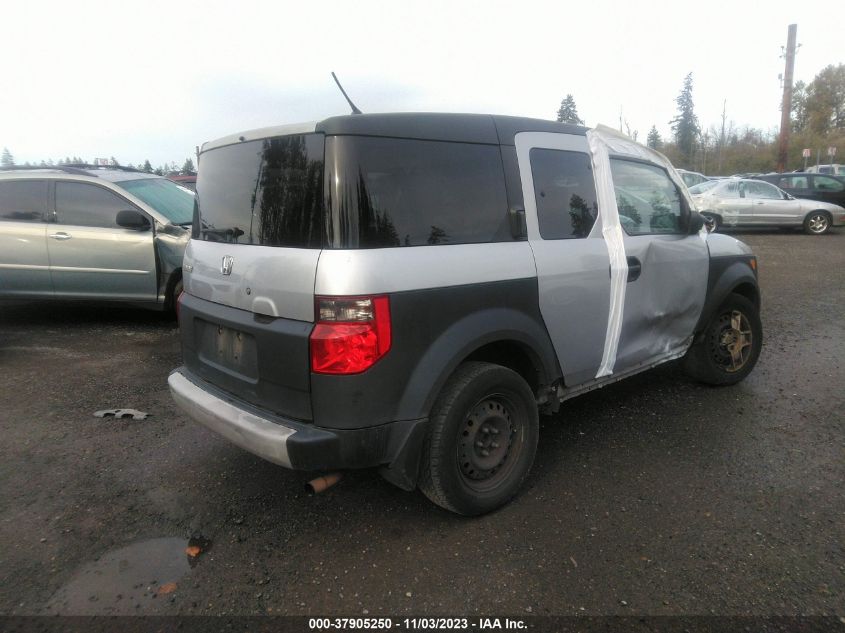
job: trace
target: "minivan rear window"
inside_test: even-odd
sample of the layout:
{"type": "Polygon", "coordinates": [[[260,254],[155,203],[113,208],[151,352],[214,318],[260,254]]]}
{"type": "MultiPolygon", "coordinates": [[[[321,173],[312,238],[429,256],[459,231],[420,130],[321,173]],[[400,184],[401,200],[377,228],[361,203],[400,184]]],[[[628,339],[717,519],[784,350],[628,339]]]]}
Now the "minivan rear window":
{"type": "Polygon", "coordinates": [[[337,136],[326,139],[328,221],[326,227],[327,247],[348,249],[458,244],[509,241],[513,239],[507,217],[507,201],[501,157],[498,146],[395,138],[337,136]]]}
{"type": "Polygon", "coordinates": [[[197,200],[192,237],[199,240],[253,245],[316,248],[322,247],[324,137],[319,133],[287,136],[244,142],[207,151],[201,155],[197,186],[197,200]]]}

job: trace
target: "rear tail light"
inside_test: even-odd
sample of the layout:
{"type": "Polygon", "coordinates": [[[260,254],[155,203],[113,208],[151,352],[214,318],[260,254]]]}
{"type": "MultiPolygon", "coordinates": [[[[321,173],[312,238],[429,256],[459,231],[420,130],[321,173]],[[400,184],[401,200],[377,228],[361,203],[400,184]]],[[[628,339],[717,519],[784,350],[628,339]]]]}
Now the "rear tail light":
{"type": "Polygon", "coordinates": [[[365,371],[389,351],[391,344],[391,323],[388,296],[367,297],[316,297],[317,322],[310,336],[311,369],[314,373],[329,374],[356,374],[365,371]]]}

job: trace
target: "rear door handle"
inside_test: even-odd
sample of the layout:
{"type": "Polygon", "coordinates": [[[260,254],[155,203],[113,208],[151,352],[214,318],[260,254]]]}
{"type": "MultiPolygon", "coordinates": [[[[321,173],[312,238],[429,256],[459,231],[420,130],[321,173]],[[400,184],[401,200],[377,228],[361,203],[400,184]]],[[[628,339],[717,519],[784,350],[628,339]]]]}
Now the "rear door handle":
{"type": "Polygon", "coordinates": [[[639,278],[642,270],[642,265],[639,259],[632,256],[628,256],[627,259],[628,269],[628,273],[627,282],[632,282],[639,278]]]}
{"type": "Polygon", "coordinates": [[[51,234],[48,237],[58,240],[62,241],[67,240],[72,238],[73,237],[69,234],[65,232],[59,232],[51,234]]]}

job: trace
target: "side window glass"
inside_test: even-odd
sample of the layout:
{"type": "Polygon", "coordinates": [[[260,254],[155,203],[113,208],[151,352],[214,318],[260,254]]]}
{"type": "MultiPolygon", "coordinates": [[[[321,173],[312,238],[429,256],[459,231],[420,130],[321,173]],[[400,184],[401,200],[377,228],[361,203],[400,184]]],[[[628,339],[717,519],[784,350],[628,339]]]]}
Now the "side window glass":
{"type": "Polygon", "coordinates": [[[737,182],[727,182],[722,188],[718,195],[723,198],[728,199],[736,199],[740,198],[739,185],[737,182]]]}
{"type": "Polygon", "coordinates": [[[0,220],[27,222],[40,222],[44,220],[47,202],[47,182],[43,180],[0,181],[0,220]]]}
{"type": "Polygon", "coordinates": [[[753,198],[762,199],[782,199],[782,196],[779,190],[772,185],[761,181],[751,181],[746,183],[747,189],[747,195],[753,198]]]}
{"type": "Polygon", "coordinates": [[[117,228],[116,217],[119,211],[133,208],[129,202],[110,191],[98,186],[84,183],[68,182],[56,182],[56,206],[57,222],[61,224],[94,227],[117,228]]]}
{"type": "Polygon", "coordinates": [[[785,177],[780,179],[778,186],[784,189],[807,189],[808,187],[807,176],[794,176],[792,177],[785,177]]]}
{"type": "Polygon", "coordinates": [[[535,192],[540,233],[543,239],[551,240],[555,239],[584,238],[590,233],[598,213],[598,207],[594,182],[589,156],[585,153],[535,148],[530,151],[530,160],[535,192]]]}
{"type": "Polygon", "coordinates": [[[648,164],[619,159],[610,159],[611,171],[615,189],[620,219],[623,229],[630,235],[653,234],[681,234],[683,207],[681,201],[681,194],[662,168],[648,164]]]}
{"type": "Polygon", "coordinates": [[[845,184],[833,178],[822,176],[817,176],[815,179],[816,188],[821,191],[839,192],[845,190],[845,184]]]}

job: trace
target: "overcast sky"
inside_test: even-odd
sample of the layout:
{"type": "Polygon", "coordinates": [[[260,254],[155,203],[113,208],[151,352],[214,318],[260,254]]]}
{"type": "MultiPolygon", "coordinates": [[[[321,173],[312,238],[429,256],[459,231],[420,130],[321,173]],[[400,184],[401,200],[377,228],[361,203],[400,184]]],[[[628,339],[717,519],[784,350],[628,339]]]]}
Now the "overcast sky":
{"type": "Polygon", "coordinates": [[[795,78],[809,82],[825,65],[845,62],[841,10],[833,2],[649,2],[588,0],[584,2],[347,1],[343,2],[164,2],[3,0],[0,37],[4,60],[0,96],[0,147],[9,147],[18,163],[76,155],[87,159],[114,156],[122,163],[184,161],[198,144],[233,132],[269,125],[315,120],[349,112],[329,73],[335,70],[352,98],[364,112],[409,111],[481,112],[554,118],[562,97],[571,92],[586,123],[619,126],[620,113],[643,142],[652,124],[666,137],[685,74],[693,72],[695,108],[703,127],[719,123],[725,98],[729,122],[768,129],[779,126],[781,55],[790,22],[799,24],[795,78]]]}

